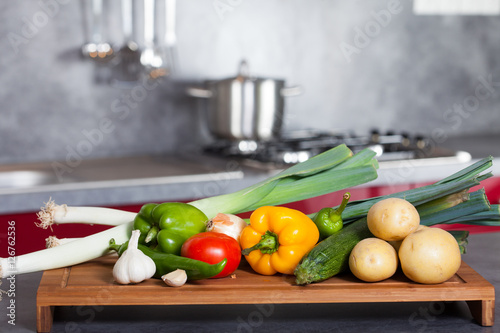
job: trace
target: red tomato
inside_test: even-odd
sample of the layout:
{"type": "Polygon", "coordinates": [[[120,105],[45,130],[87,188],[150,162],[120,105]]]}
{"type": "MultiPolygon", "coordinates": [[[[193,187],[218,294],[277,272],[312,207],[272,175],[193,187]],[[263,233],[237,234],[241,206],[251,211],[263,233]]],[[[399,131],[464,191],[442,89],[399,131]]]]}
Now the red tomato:
{"type": "Polygon", "coordinates": [[[212,278],[218,278],[225,277],[233,273],[238,267],[241,260],[241,249],[239,243],[231,237],[221,233],[213,232],[202,232],[191,237],[182,245],[181,252],[182,256],[202,261],[211,264],[215,264],[227,257],[227,262],[222,272],[212,278]]]}

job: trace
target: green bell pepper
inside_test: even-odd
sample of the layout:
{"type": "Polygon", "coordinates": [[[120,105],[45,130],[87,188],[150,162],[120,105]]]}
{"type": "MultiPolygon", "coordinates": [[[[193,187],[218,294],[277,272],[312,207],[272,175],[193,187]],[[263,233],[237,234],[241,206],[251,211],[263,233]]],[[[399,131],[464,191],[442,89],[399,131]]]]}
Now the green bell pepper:
{"type": "Polygon", "coordinates": [[[141,232],[139,239],[139,244],[144,244],[151,243],[151,237],[155,237],[157,232],[157,227],[153,228],[155,224],[151,222],[151,211],[159,204],[153,203],[149,203],[142,206],[139,212],[136,216],[134,220],[134,228],[141,232]],[[146,242],[146,238],[149,236],[150,237],[146,242]]]}
{"type": "Polygon", "coordinates": [[[314,216],[313,220],[317,227],[320,233],[320,240],[324,239],[330,236],[334,233],[337,232],[343,228],[343,221],[341,215],[345,208],[350,198],[350,193],[345,193],[341,205],[336,209],[328,207],[322,209],[314,216]]]}
{"type": "Polygon", "coordinates": [[[176,202],[169,202],[160,204],[150,203],[143,205],[141,209],[134,219],[134,229],[140,230],[141,234],[139,240],[139,244],[152,245],[156,245],[162,252],[171,254],[180,255],[182,244],[190,237],[201,232],[205,231],[208,220],[207,216],[199,209],[186,203],[176,202]]]}
{"type": "MultiPolygon", "coordinates": [[[[153,277],[158,278],[177,269],[181,269],[185,271],[189,280],[196,280],[208,278],[215,276],[221,272],[224,269],[227,262],[227,258],[215,264],[209,264],[201,261],[172,254],[163,253],[142,244],[138,244],[138,249],[140,250],[154,261],[156,267],[156,271],[153,277]]],[[[116,251],[119,256],[128,248],[128,241],[120,245],[116,244],[114,239],[111,239],[109,243],[109,249],[116,251]]]]}

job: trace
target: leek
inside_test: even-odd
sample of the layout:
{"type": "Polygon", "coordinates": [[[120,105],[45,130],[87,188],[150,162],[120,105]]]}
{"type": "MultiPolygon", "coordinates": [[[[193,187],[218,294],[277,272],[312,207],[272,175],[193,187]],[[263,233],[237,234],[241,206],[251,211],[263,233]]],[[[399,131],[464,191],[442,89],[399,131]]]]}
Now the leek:
{"type": "Polygon", "coordinates": [[[340,145],[301,163],[295,165],[270,178],[237,192],[190,202],[190,204],[200,209],[210,218],[219,213],[226,213],[235,214],[250,211],[265,205],[280,205],[318,196],[365,183],[377,178],[377,171],[378,165],[373,151],[366,149],[353,156],[351,151],[344,145],[340,145]]]}
{"type": "Polygon", "coordinates": [[[445,223],[450,224],[456,224],[454,223],[463,224],[477,225],[490,226],[500,226],[500,205],[496,204],[491,206],[490,210],[468,215],[456,217],[445,222],[445,223]]]}
{"type": "Polygon", "coordinates": [[[468,231],[456,230],[451,230],[453,231],[449,231],[454,237],[456,239],[460,249],[460,253],[462,254],[466,254],[467,252],[468,239],[469,233],[468,231]]]}
{"type": "MultiPolygon", "coordinates": [[[[353,156],[345,146],[339,146],[305,162],[296,165],[264,181],[234,193],[195,201],[191,203],[206,212],[207,216],[213,216],[218,212],[233,213],[248,211],[265,204],[277,205],[317,196],[365,182],[375,178],[378,165],[369,151],[364,151],[353,156]]],[[[474,223],[489,225],[485,223],[500,223],[500,213],[498,205],[489,206],[483,191],[472,192],[468,195],[463,193],[492,174],[478,175],[491,166],[491,158],[486,158],[434,184],[386,196],[405,198],[421,209],[422,224],[429,225],[440,223],[474,223]]],[[[124,222],[133,216],[128,214],[122,224],[102,232],[55,247],[12,258],[0,259],[0,277],[68,266],[94,259],[108,253],[108,241],[113,237],[118,243],[128,240],[134,222],[124,222]]],[[[377,197],[348,204],[343,215],[344,222],[365,215],[372,204],[385,197],[377,197]]],[[[77,222],[84,222],[80,217],[77,222]]]]}
{"type": "MultiPolygon", "coordinates": [[[[368,199],[353,201],[349,203],[342,214],[342,218],[345,224],[355,221],[367,215],[368,211],[373,204],[383,199],[393,197],[401,198],[411,202],[415,207],[452,194],[457,199],[471,188],[478,185],[484,180],[492,176],[491,172],[481,175],[479,174],[492,166],[492,156],[479,160],[479,161],[433,184],[412,189],[383,196],[372,197],[368,199]]],[[[316,214],[309,214],[310,218],[316,214]]]]}
{"type": "MultiPolygon", "coordinates": [[[[344,145],[340,145],[301,163],[295,165],[270,178],[237,192],[199,200],[189,203],[203,210],[208,217],[212,217],[221,212],[232,214],[252,210],[265,202],[271,205],[278,205],[317,196],[360,184],[376,178],[378,165],[375,159],[375,153],[367,149],[355,155],[344,145]]],[[[49,201],[45,209],[41,210],[40,216],[46,218],[39,226],[48,227],[53,223],[87,223],[118,224],[118,226],[93,235],[51,248],[19,256],[14,258],[0,259],[0,277],[62,267],[76,264],[97,258],[107,253],[109,239],[114,238],[118,243],[128,240],[133,224],[135,213],[126,212],[94,207],[71,207],[61,206],[59,214],[52,210],[56,205],[49,201]],[[9,260],[14,261],[16,265],[9,265],[9,260]],[[99,221],[99,213],[103,217],[103,221],[99,221]]]]}
{"type": "Polygon", "coordinates": [[[260,201],[248,207],[245,211],[251,211],[266,205],[277,205],[307,199],[369,182],[374,179],[373,171],[378,168],[378,162],[373,158],[375,153],[369,149],[365,149],[333,168],[316,174],[314,179],[304,178],[300,179],[296,179],[292,182],[285,179],[278,183],[274,190],[260,201]],[[289,200],[293,194],[293,200],[289,200]]]}
{"type": "MultiPolygon", "coordinates": [[[[340,145],[301,163],[294,165],[272,177],[246,188],[236,192],[198,200],[189,203],[202,210],[210,219],[219,213],[234,214],[250,211],[264,205],[279,205],[314,197],[362,184],[376,179],[378,165],[373,151],[366,149],[354,155],[345,145],[340,145]]],[[[95,207],[69,207],[65,205],[56,205],[53,201],[49,201],[38,214],[39,221],[38,226],[46,229],[55,223],[75,223],[102,224],[116,226],[133,220],[136,213],[126,212],[107,208],[95,207]]]]}
{"type": "MultiPolygon", "coordinates": [[[[425,215],[425,219],[421,220],[421,224],[428,226],[447,222],[454,219],[466,216],[488,211],[490,210],[490,205],[488,200],[483,189],[477,191],[470,193],[470,197],[469,199],[454,206],[449,208],[444,209],[425,215]]],[[[419,206],[416,206],[417,209],[422,216],[420,209],[419,211],[419,206]]]]}

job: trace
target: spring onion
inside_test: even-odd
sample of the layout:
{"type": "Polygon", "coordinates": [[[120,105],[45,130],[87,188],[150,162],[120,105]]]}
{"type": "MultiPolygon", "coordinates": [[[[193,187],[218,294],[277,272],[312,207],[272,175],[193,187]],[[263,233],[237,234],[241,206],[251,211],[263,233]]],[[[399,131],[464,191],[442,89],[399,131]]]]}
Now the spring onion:
{"type": "Polygon", "coordinates": [[[137,213],[102,207],[71,207],[64,204],[62,205],[57,205],[53,200],[49,200],[37,215],[40,222],[35,224],[39,227],[46,229],[55,223],[59,224],[70,223],[100,224],[109,225],[117,225],[132,221],[137,213]]]}
{"type": "Polygon", "coordinates": [[[69,266],[91,260],[108,254],[109,239],[114,238],[119,244],[128,241],[132,231],[133,223],[129,222],[95,234],[58,246],[14,257],[4,258],[0,258],[0,277],[4,278],[9,276],[69,266]]]}
{"type": "Polygon", "coordinates": [[[46,247],[46,248],[50,248],[62,245],[78,239],[81,239],[79,238],[64,238],[60,239],[55,236],[50,236],[45,239],[46,247]]]}

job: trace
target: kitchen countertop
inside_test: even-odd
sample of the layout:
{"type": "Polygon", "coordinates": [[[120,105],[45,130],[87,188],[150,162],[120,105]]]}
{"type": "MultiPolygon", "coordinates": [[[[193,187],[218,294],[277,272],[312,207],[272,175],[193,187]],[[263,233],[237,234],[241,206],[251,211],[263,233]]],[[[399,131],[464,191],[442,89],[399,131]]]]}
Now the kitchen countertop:
{"type": "Polygon", "coordinates": [[[101,206],[114,206],[153,202],[180,200],[188,200],[232,192],[252,184],[269,176],[269,172],[242,167],[235,160],[205,157],[195,155],[163,155],[161,156],[146,156],[120,157],[85,160],[70,168],[57,170],[68,170],[57,177],[53,167],[54,163],[66,166],[66,161],[31,163],[12,165],[0,165],[0,214],[37,211],[50,197],[57,202],[63,202],[70,205],[101,206]],[[4,182],[19,182],[21,186],[1,186],[1,174],[4,174],[4,182]]]}
{"type": "MultiPolygon", "coordinates": [[[[273,304],[265,306],[248,305],[164,306],[90,307],[68,307],[56,308],[54,321],[53,332],[230,332],[402,332],[500,332],[498,323],[492,327],[482,327],[473,320],[465,302],[425,302],[419,303],[341,304],[319,304],[285,305],[273,304]]],[[[10,332],[34,332],[36,328],[36,291],[41,278],[41,273],[31,273],[15,277],[16,326],[12,326],[7,323],[6,309],[9,298],[4,294],[4,300],[0,304],[0,326],[10,332]]],[[[462,259],[495,286],[496,301],[499,297],[500,285],[500,232],[469,235],[468,251],[462,259]]],[[[495,309],[495,318],[500,321],[500,306],[495,309]]],[[[7,280],[4,279],[0,289],[7,290],[7,280]]]]}
{"type": "MultiPolygon", "coordinates": [[[[51,198],[57,202],[78,206],[115,206],[179,200],[190,200],[233,192],[256,183],[279,171],[275,168],[259,167],[230,158],[207,157],[193,153],[181,155],[124,157],[78,161],[58,161],[9,165],[0,165],[0,214],[31,212],[36,211],[51,198]],[[21,186],[15,187],[2,186],[2,182],[6,183],[20,181],[21,186]],[[26,181],[34,184],[25,184],[26,181]]],[[[500,147],[496,136],[476,136],[449,139],[442,143],[442,147],[462,152],[455,157],[422,159],[381,162],[377,180],[360,186],[382,186],[402,184],[416,184],[437,181],[469,165],[478,159],[491,155],[495,157],[492,171],[494,175],[500,175],[500,147]]]]}

